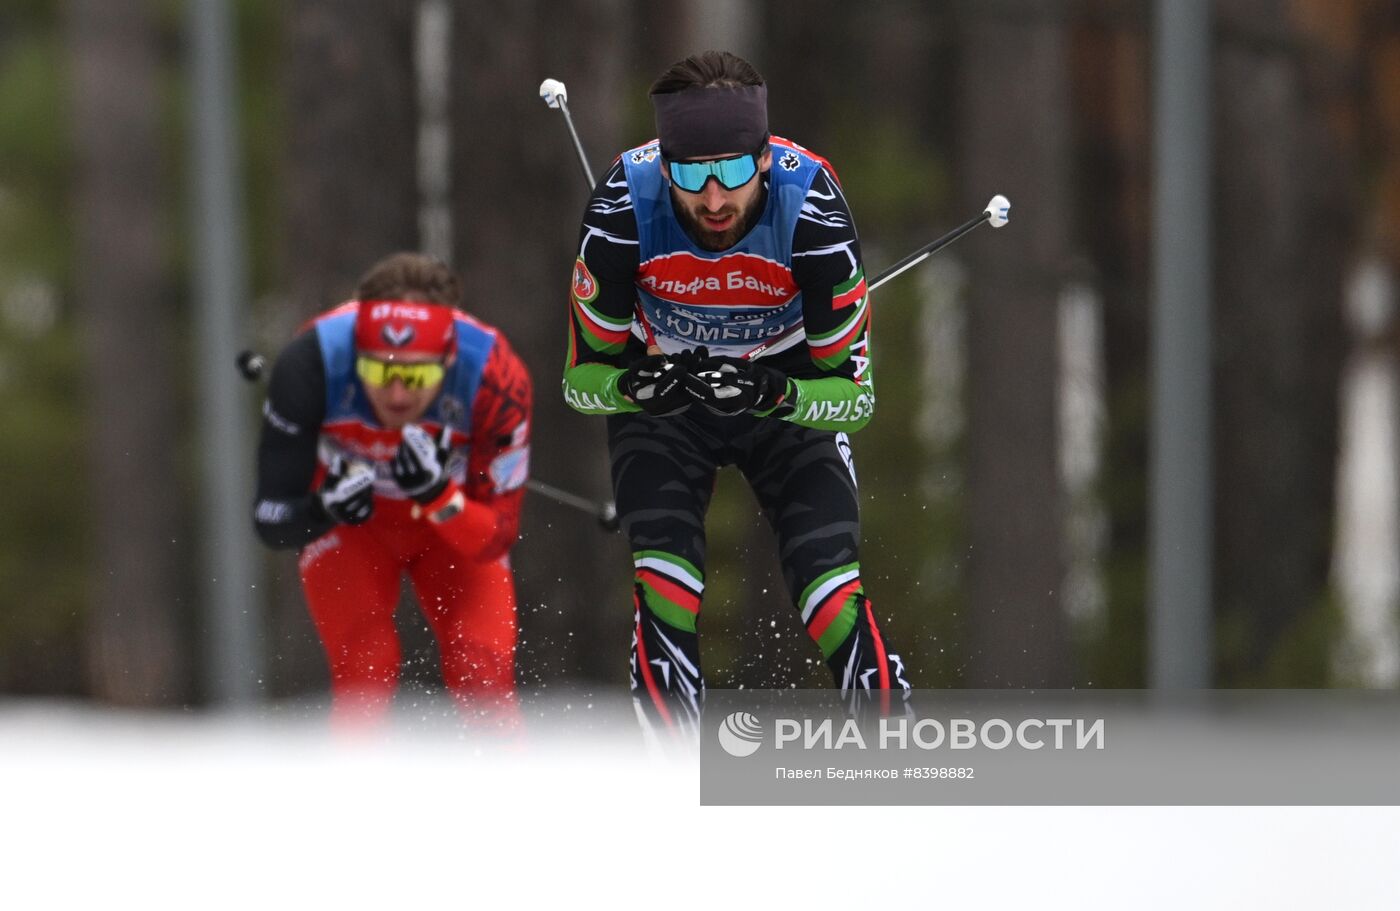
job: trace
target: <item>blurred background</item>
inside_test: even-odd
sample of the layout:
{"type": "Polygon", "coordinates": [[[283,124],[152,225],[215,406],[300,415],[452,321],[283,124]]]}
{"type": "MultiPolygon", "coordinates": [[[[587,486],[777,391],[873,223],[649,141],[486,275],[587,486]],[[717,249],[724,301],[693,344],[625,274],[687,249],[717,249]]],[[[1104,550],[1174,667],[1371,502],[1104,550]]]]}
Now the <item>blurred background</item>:
{"type": "MultiPolygon", "coordinates": [[[[262,393],[233,367],[244,347],[275,355],[303,320],[349,296],[360,273],[386,252],[417,248],[446,257],[465,277],[467,309],[505,331],[536,380],[533,476],[598,501],[610,497],[603,423],[568,411],[557,390],[565,350],[566,296],[585,190],[563,121],[536,94],[544,77],[560,78],[594,171],[653,134],[646,87],[673,60],[715,46],[746,56],[769,80],[771,129],[830,158],[843,180],[871,275],[979,211],[994,192],[1012,199],[1010,225],[978,231],[877,291],[873,333],[879,407],[853,445],[862,490],[865,586],[916,687],[1395,686],[1400,680],[1396,273],[1400,260],[1400,3],[1395,0],[1008,0],[840,3],[835,0],[519,0],[515,3],[299,0],[8,0],[0,9],[0,693],[158,707],[283,703],[324,693],[326,665],[301,599],[293,554],[263,552],[251,534],[252,466],[262,393]]],[[[523,625],[517,675],[525,688],[616,691],[625,686],[632,606],[628,547],[582,514],[531,494],[514,556],[523,625]]],[[[830,678],[787,600],[770,535],[742,478],[725,472],[711,513],[703,649],[710,686],[826,686],[830,678]]],[[[407,597],[400,613],[409,683],[432,690],[437,672],[433,643],[407,597]]]]}

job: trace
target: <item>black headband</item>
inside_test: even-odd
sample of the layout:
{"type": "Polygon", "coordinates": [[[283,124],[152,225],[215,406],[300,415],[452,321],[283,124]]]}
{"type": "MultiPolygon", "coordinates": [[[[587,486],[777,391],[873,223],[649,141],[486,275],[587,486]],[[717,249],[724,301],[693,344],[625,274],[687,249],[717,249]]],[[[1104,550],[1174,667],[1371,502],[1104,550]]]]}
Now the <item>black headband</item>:
{"type": "Polygon", "coordinates": [[[765,85],[695,88],[677,92],[651,96],[662,154],[672,160],[748,152],[758,149],[768,137],[765,85]]]}

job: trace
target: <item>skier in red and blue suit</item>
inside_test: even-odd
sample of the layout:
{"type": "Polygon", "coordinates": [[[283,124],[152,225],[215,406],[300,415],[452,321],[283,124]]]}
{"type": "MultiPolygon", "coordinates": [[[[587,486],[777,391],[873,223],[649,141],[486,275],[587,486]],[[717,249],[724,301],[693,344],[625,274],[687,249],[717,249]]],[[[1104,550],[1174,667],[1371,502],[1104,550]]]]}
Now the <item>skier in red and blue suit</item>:
{"type": "Polygon", "coordinates": [[[269,384],[259,449],[255,528],[269,547],[299,549],[299,573],[310,612],[330,663],[334,718],[379,718],[390,702],[400,674],[401,648],[393,620],[403,574],[407,574],[439,646],[444,681],[469,715],[510,722],[517,717],[513,659],[517,634],[514,584],[508,554],[516,538],[528,466],[532,383],[501,333],[458,309],[461,282],[447,266],[430,257],[402,252],[379,262],[364,276],[354,299],[314,319],[276,359],[269,384]]]}
{"type": "Polygon", "coordinates": [[[869,346],[869,300],[855,227],[834,171],[824,159],[767,131],[766,85],[751,65],[730,53],[711,51],[679,61],[651,89],[659,139],[624,152],[596,187],[584,215],[571,292],[570,347],[564,374],[564,397],[577,411],[607,416],[614,489],[620,521],[634,552],[634,619],[630,685],[641,707],[655,718],[684,727],[698,719],[705,688],[699,653],[698,621],[704,589],[705,517],[718,468],[732,463],[745,475],[778,538],[780,559],[789,594],[843,694],[855,701],[909,691],[902,660],[886,643],[860,575],[858,493],[848,434],[865,425],[874,410],[874,389],[869,346]]]}

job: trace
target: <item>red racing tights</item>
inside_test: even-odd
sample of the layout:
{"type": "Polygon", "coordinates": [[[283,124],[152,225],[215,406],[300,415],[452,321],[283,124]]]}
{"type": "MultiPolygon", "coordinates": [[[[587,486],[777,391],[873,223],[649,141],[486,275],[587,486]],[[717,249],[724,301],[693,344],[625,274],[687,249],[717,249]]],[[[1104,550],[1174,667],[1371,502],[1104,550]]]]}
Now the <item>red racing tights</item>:
{"type": "Polygon", "coordinates": [[[468,720],[510,726],[518,720],[514,675],[514,653],[517,636],[515,591],[507,556],[486,563],[469,559],[445,542],[429,522],[411,518],[408,503],[377,498],[375,515],[361,526],[340,525],[305,547],[298,564],[309,610],[329,660],[333,701],[332,720],[338,724],[380,719],[387,711],[400,676],[401,648],[394,621],[402,573],[408,573],[422,611],[439,645],[443,678],[468,720]]]}

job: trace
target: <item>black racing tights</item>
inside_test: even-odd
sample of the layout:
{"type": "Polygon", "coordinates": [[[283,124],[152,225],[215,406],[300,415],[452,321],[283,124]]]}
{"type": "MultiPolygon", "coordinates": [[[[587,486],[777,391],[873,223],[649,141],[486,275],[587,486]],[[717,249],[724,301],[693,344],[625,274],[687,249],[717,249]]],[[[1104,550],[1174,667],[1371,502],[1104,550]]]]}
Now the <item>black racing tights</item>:
{"type": "Polygon", "coordinates": [[[903,664],[882,636],[860,578],[858,496],[847,434],[806,428],[774,418],[712,416],[693,409],[683,415],[659,418],[641,414],[614,415],[607,420],[613,481],[619,517],[633,552],[635,617],[631,657],[631,691],[648,715],[664,724],[688,727],[698,721],[705,685],[700,662],[697,622],[704,588],[705,542],[704,520],[719,467],[732,463],[745,476],[776,535],[785,583],[810,637],[816,642],[844,697],[855,700],[883,691],[909,692],[903,664]]]}

